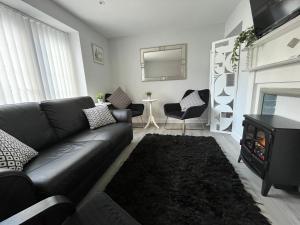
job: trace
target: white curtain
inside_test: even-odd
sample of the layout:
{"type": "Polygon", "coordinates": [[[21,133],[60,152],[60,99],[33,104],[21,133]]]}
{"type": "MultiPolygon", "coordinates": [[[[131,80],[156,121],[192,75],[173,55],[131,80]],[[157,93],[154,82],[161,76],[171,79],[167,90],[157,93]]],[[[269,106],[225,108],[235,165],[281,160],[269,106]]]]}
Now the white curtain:
{"type": "Polygon", "coordinates": [[[71,53],[71,48],[68,34],[43,23],[39,21],[26,16],[6,6],[0,4],[0,104],[14,103],[30,101],[38,101],[42,100],[78,96],[78,91],[74,71],[71,53]]]}

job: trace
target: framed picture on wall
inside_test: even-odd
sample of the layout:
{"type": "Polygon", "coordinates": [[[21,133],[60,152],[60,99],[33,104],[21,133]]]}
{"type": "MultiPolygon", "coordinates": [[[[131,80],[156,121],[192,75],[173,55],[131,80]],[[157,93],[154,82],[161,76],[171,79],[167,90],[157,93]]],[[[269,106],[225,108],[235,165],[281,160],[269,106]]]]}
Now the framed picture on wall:
{"type": "Polygon", "coordinates": [[[95,44],[92,44],[93,59],[95,63],[98,63],[103,65],[104,63],[104,53],[103,48],[95,44]]]}

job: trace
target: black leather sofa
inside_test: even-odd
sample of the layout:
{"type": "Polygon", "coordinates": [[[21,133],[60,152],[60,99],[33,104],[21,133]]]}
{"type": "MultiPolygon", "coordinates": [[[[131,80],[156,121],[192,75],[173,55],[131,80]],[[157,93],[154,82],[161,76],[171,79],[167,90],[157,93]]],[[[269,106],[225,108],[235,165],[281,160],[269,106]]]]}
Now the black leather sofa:
{"type": "Polygon", "coordinates": [[[82,109],[94,107],[95,105],[91,97],[81,97],[68,99],[45,101],[40,103],[26,103],[0,106],[0,128],[38,151],[39,155],[26,165],[23,172],[0,170],[0,220],[6,218],[38,201],[50,196],[58,195],[62,195],[66,196],[74,202],[79,202],[121,152],[131,141],[133,137],[131,119],[131,112],[128,110],[112,110],[113,115],[118,122],[95,130],[90,130],[88,122],[82,110],[82,109]]]}

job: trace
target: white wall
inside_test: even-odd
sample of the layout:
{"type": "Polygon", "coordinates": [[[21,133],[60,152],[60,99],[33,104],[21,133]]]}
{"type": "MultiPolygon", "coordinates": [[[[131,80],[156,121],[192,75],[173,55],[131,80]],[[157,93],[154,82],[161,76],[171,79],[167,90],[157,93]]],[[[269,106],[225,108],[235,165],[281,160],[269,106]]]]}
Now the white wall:
{"type": "Polygon", "coordinates": [[[277,115],[285,117],[292,119],[296,121],[300,121],[299,114],[300,116],[300,98],[298,97],[282,96],[278,96],[277,99],[275,111],[275,115],[277,115]],[[294,109],[292,110],[286,110],[288,109],[294,109]]]}
{"type": "MultiPolygon", "coordinates": [[[[240,61],[240,65],[238,77],[238,81],[237,94],[234,107],[234,115],[233,124],[232,135],[238,142],[240,138],[241,139],[243,131],[242,123],[244,119],[243,114],[247,113],[250,103],[247,101],[249,97],[247,94],[249,91],[249,83],[250,72],[244,72],[245,66],[247,59],[247,52],[241,52],[240,61]]],[[[236,7],[231,14],[226,22],[225,26],[225,30],[224,37],[231,33],[238,24],[242,22],[243,27],[242,25],[243,31],[249,27],[253,26],[252,14],[249,0],[242,0],[236,7]]]]}
{"type": "Polygon", "coordinates": [[[35,8],[36,8],[48,15],[71,27],[79,32],[81,47],[82,57],[86,79],[88,96],[89,95],[94,98],[95,98],[97,92],[108,92],[111,88],[111,78],[109,74],[108,51],[108,43],[107,39],[93,29],[88,25],[52,1],[50,0],[22,0],[35,8]],[[93,57],[92,52],[91,43],[94,43],[102,47],[103,47],[105,56],[105,64],[103,65],[97,64],[93,62],[93,57]]]}
{"type": "Polygon", "coordinates": [[[242,29],[244,30],[252,26],[253,26],[253,22],[250,4],[250,1],[248,0],[241,0],[241,1],[232,12],[225,24],[225,30],[224,37],[225,37],[232,32],[237,25],[241,22],[242,22],[242,29]]]}
{"type": "MultiPolygon", "coordinates": [[[[152,98],[158,98],[159,102],[154,104],[154,113],[160,122],[164,122],[165,118],[163,111],[163,105],[166,103],[179,102],[184,93],[188,89],[204,89],[209,87],[209,72],[211,43],[222,38],[224,31],[224,25],[220,25],[209,28],[204,28],[198,31],[188,31],[173,33],[169,32],[149,35],[113,39],[109,41],[111,65],[111,73],[113,77],[113,88],[120,86],[127,92],[134,102],[139,102],[146,97],[144,92],[152,91],[152,98]],[[140,48],[144,48],[167,45],[181,44],[186,42],[188,46],[187,55],[188,55],[187,64],[187,80],[143,82],[141,82],[140,53],[140,48]]],[[[207,116],[204,116],[203,120],[207,120],[207,116]]]]}

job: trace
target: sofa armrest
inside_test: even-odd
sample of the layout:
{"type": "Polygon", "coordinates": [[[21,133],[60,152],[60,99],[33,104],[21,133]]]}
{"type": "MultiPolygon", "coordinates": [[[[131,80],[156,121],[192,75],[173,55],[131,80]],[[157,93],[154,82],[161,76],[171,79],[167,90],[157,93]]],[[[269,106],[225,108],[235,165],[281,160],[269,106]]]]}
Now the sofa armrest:
{"type": "Polygon", "coordinates": [[[20,211],[32,205],[37,202],[36,192],[35,188],[31,180],[25,173],[6,169],[0,169],[0,200],[1,198],[0,205],[0,221],[7,218],[20,211]]]}
{"type": "Polygon", "coordinates": [[[114,109],[112,110],[111,111],[111,112],[114,117],[117,121],[118,122],[123,122],[132,123],[132,117],[131,110],[127,109],[114,109]]]}
{"type": "Polygon", "coordinates": [[[61,224],[66,218],[68,216],[75,211],[75,207],[74,207],[73,203],[63,196],[53,196],[45,199],[27,208],[16,214],[1,222],[1,225],[23,224],[25,223],[27,224],[36,221],[41,221],[41,216],[45,216],[45,218],[51,218],[51,224],[61,224]]]}

